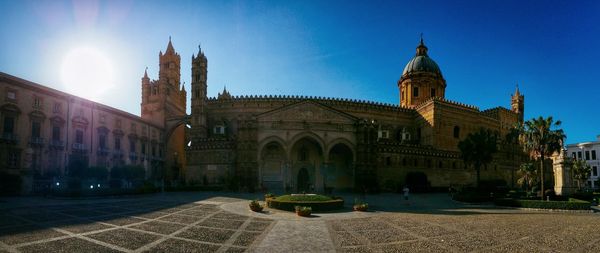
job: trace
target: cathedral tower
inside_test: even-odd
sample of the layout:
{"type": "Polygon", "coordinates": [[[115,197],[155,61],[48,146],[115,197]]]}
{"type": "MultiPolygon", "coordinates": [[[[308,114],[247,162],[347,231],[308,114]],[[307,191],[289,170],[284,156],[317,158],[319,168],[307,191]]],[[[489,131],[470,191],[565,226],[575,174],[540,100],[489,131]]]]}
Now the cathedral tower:
{"type": "Polygon", "coordinates": [[[515,92],[511,97],[511,110],[519,115],[519,122],[522,123],[524,119],[524,95],[521,95],[518,88],[518,84],[515,92]]]}
{"type": "Polygon", "coordinates": [[[420,42],[416,49],[416,55],[408,63],[404,69],[401,77],[397,84],[400,92],[400,105],[403,107],[414,107],[433,97],[445,98],[445,93],[446,83],[438,66],[428,55],[428,49],[425,45],[422,36],[420,42]]]}
{"type": "Polygon", "coordinates": [[[207,138],[207,121],[206,117],[207,89],[207,59],[199,46],[199,50],[197,56],[192,55],[192,84],[191,82],[192,96],[191,100],[192,106],[191,110],[192,116],[192,121],[191,136],[202,138],[207,138]]]}

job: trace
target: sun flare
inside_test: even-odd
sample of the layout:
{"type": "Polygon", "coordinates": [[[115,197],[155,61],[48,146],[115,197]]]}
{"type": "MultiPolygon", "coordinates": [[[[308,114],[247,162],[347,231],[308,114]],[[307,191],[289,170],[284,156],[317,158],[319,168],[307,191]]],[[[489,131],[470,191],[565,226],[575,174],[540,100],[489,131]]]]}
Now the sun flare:
{"type": "Polygon", "coordinates": [[[95,99],[113,86],[113,67],[108,57],[101,51],[92,47],[81,47],[72,50],[64,57],[61,68],[61,78],[64,85],[68,92],[90,99],[95,99]]]}

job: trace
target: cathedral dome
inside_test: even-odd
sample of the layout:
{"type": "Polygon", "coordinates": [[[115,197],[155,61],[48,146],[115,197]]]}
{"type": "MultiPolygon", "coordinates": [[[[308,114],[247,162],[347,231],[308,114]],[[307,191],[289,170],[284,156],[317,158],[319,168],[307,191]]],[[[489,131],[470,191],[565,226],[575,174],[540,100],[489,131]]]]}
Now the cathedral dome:
{"type": "Polygon", "coordinates": [[[403,71],[402,76],[412,73],[421,72],[428,72],[436,75],[441,77],[442,75],[441,71],[439,67],[436,62],[427,55],[427,48],[424,44],[422,37],[420,43],[417,48],[417,52],[415,56],[408,62],[403,71]]]}

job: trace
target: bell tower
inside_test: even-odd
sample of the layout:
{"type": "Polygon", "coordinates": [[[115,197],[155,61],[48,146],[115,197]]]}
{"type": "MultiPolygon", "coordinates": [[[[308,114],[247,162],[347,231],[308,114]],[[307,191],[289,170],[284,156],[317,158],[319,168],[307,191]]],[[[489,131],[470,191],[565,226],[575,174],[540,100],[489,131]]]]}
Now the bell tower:
{"type": "Polygon", "coordinates": [[[207,59],[200,46],[197,56],[192,55],[192,81],[191,85],[192,93],[191,103],[192,103],[191,111],[192,117],[191,136],[199,138],[207,138],[207,121],[206,117],[207,95],[207,59]]]}
{"type": "Polygon", "coordinates": [[[519,122],[522,123],[524,119],[524,95],[522,95],[519,91],[518,84],[517,84],[515,93],[511,96],[511,110],[519,115],[519,122]]]}

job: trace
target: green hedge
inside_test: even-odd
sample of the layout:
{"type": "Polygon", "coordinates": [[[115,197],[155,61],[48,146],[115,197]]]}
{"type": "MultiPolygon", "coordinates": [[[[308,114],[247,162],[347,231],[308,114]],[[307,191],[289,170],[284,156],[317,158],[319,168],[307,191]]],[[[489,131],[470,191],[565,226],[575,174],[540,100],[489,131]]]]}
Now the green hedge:
{"type": "Polygon", "coordinates": [[[493,202],[499,206],[521,207],[525,208],[548,209],[578,210],[590,210],[591,202],[570,198],[569,201],[551,201],[533,200],[511,199],[505,198],[503,199],[497,199],[493,202]]]}
{"type": "Polygon", "coordinates": [[[313,201],[317,202],[322,201],[328,201],[332,200],[332,198],[327,196],[314,194],[316,195],[284,195],[274,198],[278,201],[286,202],[295,201],[313,201]]]}
{"type": "Polygon", "coordinates": [[[295,211],[295,206],[311,207],[313,211],[326,211],[335,210],[343,208],[344,203],[344,199],[332,199],[324,201],[285,201],[277,200],[280,198],[272,198],[267,200],[267,206],[272,208],[289,211],[295,211]]]}

